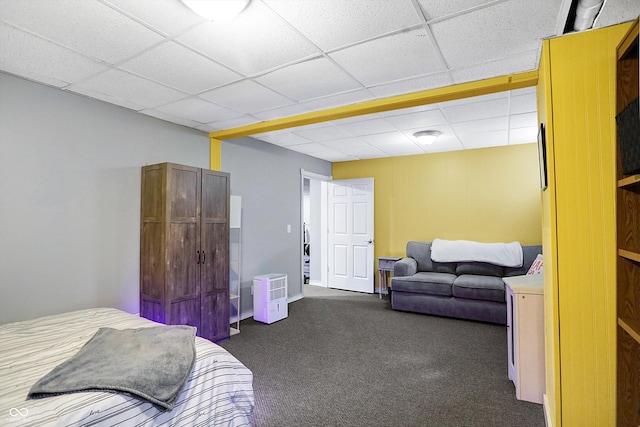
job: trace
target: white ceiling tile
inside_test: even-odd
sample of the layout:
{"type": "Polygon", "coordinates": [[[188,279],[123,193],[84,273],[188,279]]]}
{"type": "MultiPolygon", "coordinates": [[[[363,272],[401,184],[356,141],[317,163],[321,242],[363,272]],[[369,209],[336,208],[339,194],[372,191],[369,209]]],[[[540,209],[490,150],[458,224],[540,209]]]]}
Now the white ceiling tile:
{"type": "Polygon", "coordinates": [[[537,125],[532,127],[528,127],[513,129],[509,130],[509,144],[512,145],[516,144],[533,143],[537,143],[537,137],[538,129],[537,125]]]}
{"type": "Polygon", "coordinates": [[[72,84],[69,88],[70,90],[80,92],[84,89],[117,98],[149,108],[176,100],[186,96],[183,93],[131,74],[115,69],[110,69],[105,72],[77,84],[72,84]]]}
{"type": "Polygon", "coordinates": [[[446,70],[445,64],[440,61],[436,50],[423,28],[404,32],[373,40],[331,53],[330,57],[365,86],[387,83],[397,80],[446,70]]]}
{"type": "Polygon", "coordinates": [[[257,122],[256,119],[248,115],[244,115],[240,117],[223,120],[214,121],[207,124],[211,127],[213,127],[216,129],[230,129],[247,125],[253,124],[257,122]]]}
{"type": "Polygon", "coordinates": [[[327,151],[327,147],[320,143],[311,142],[313,143],[309,143],[289,146],[288,148],[298,152],[306,154],[310,154],[319,152],[323,151],[327,151]]]}
{"type": "Polygon", "coordinates": [[[523,72],[537,70],[540,52],[540,50],[532,50],[476,65],[451,70],[451,74],[456,84],[484,79],[523,72]]]}
{"type": "Polygon", "coordinates": [[[635,20],[640,15],[640,2],[637,0],[616,0],[614,1],[610,0],[604,2],[602,9],[598,17],[594,23],[594,28],[602,28],[623,22],[635,20]]]}
{"type": "Polygon", "coordinates": [[[72,85],[67,87],[62,90],[64,90],[89,97],[94,99],[127,108],[132,110],[139,111],[147,108],[146,106],[121,98],[112,94],[108,94],[93,90],[89,88],[84,87],[80,87],[76,85],[72,85]]]}
{"type": "Polygon", "coordinates": [[[78,0],[65,0],[63,8],[58,1],[38,0],[2,0],[2,20],[30,31],[90,57],[113,63],[125,59],[162,40],[162,36],[107,6],[96,1],[78,0]]]}
{"type": "Polygon", "coordinates": [[[410,141],[402,143],[388,144],[377,147],[385,153],[391,156],[399,156],[421,154],[425,152],[414,143],[410,141]]]}
{"type": "Polygon", "coordinates": [[[510,92],[506,91],[502,91],[504,92],[499,92],[476,96],[464,98],[456,99],[444,102],[439,103],[438,105],[441,109],[454,106],[473,104],[500,99],[507,100],[510,92]]]}
{"type": "Polygon", "coordinates": [[[477,120],[488,118],[504,116],[508,113],[508,98],[501,98],[492,100],[481,102],[449,106],[441,106],[442,111],[448,120],[453,123],[477,120]]]}
{"type": "Polygon", "coordinates": [[[467,98],[453,99],[450,101],[441,102],[438,104],[439,108],[445,108],[454,106],[459,105],[476,104],[480,102],[491,101],[498,99],[509,99],[509,92],[496,92],[494,93],[489,93],[485,95],[472,96],[467,98]]]}
{"type": "Polygon", "coordinates": [[[190,94],[196,94],[209,89],[217,87],[242,78],[238,74],[174,42],[166,42],[122,64],[120,68],[150,79],[157,81],[190,94]]]}
{"type": "Polygon", "coordinates": [[[386,120],[382,119],[375,119],[371,120],[364,120],[347,123],[336,122],[336,124],[343,130],[355,136],[360,136],[376,134],[395,131],[396,129],[393,125],[386,120]]]}
{"type": "Polygon", "coordinates": [[[446,142],[438,141],[435,143],[425,147],[424,150],[425,152],[430,153],[446,152],[463,150],[464,148],[462,144],[456,139],[446,142]]]}
{"type": "Polygon", "coordinates": [[[509,126],[511,129],[532,127],[536,128],[538,123],[537,115],[536,111],[531,113],[513,114],[509,117],[509,126]]]}
{"type": "Polygon", "coordinates": [[[392,116],[386,120],[398,129],[422,128],[424,129],[439,125],[445,124],[448,122],[440,110],[435,109],[431,110],[392,116]]]}
{"type": "Polygon", "coordinates": [[[464,149],[457,135],[452,131],[454,130],[450,127],[447,126],[440,129],[443,133],[438,137],[434,143],[430,144],[424,144],[414,141],[415,144],[421,148],[423,152],[428,153],[440,152],[449,151],[454,151],[464,149]]]}
{"type": "Polygon", "coordinates": [[[213,132],[218,131],[223,129],[212,126],[211,124],[204,124],[198,123],[195,127],[196,129],[201,130],[207,132],[213,132]]]}
{"type": "Polygon", "coordinates": [[[408,114],[418,113],[427,111],[436,110],[440,109],[438,104],[423,104],[425,105],[420,105],[413,107],[407,107],[409,108],[391,110],[381,113],[379,118],[386,118],[408,114]]]}
{"type": "Polygon", "coordinates": [[[536,86],[531,86],[529,87],[522,88],[518,89],[515,89],[510,91],[510,96],[512,97],[524,95],[529,94],[536,94],[536,86]]]}
{"type": "Polygon", "coordinates": [[[309,112],[309,109],[300,104],[292,104],[292,105],[270,109],[258,112],[253,113],[252,115],[259,119],[264,121],[269,120],[292,116],[302,114],[309,112]]]}
{"type": "Polygon", "coordinates": [[[200,123],[204,123],[208,124],[215,121],[219,121],[239,117],[240,114],[199,98],[188,98],[155,108],[159,111],[176,116],[190,119],[200,123]]]}
{"type": "Polygon", "coordinates": [[[555,35],[556,23],[562,1],[555,0],[512,0],[501,2],[495,2],[492,6],[432,24],[431,29],[448,65],[452,68],[464,67],[524,52],[537,50],[542,39],[555,35]]]}
{"type": "Polygon", "coordinates": [[[360,88],[362,87],[339,68],[326,58],[317,58],[286,67],[256,78],[258,82],[292,99],[302,101],[360,88]],[[321,76],[321,78],[312,78],[312,76],[321,76]]]}
{"type": "Polygon", "coordinates": [[[506,130],[502,131],[497,131],[481,133],[473,133],[462,135],[458,135],[458,138],[466,149],[483,148],[495,146],[503,146],[508,144],[508,134],[506,130]]]}
{"type": "Polygon", "coordinates": [[[537,112],[537,100],[535,92],[533,93],[516,96],[511,96],[510,101],[510,114],[516,114],[532,112],[537,112]]]}
{"type": "Polygon", "coordinates": [[[329,50],[371,38],[414,25],[420,22],[410,0],[358,0],[340,1],[330,0],[296,1],[264,0],[266,4],[295,27],[315,44],[325,50],[329,50]]]}
{"type": "Polygon", "coordinates": [[[0,43],[2,50],[0,57],[0,70],[18,75],[47,84],[62,87],[97,73],[105,69],[105,65],[62,47],[23,31],[9,26],[0,22],[0,43]]]}
{"type": "Polygon", "coordinates": [[[247,76],[251,76],[301,59],[319,55],[319,51],[311,44],[278,18],[273,12],[259,1],[253,1],[241,14],[231,21],[225,22],[208,22],[178,37],[177,40],[198,50],[218,61],[247,76]]]}
{"type": "Polygon", "coordinates": [[[301,103],[313,111],[331,108],[358,103],[374,99],[374,97],[366,89],[358,89],[350,91],[307,101],[301,103]]]}
{"type": "Polygon", "coordinates": [[[471,133],[478,133],[506,129],[510,121],[506,115],[501,117],[497,117],[471,121],[462,122],[451,124],[456,133],[468,134],[471,133]]]}
{"type": "Polygon", "coordinates": [[[103,2],[127,14],[133,18],[167,35],[174,35],[199,22],[203,22],[204,19],[185,6],[181,1],[171,0],[100,0],[103,2]]]}
{"type": "Polygon", "coordinates": [[[439,72],[427,75],[412,78],[390,83],[385,83],[368,87],[369,91],[378,97],[388,97],[431,89],[435,88],[448,86],[453,84],[453,80],[448,71],[446,72],[439,72]]]}
{"type": "Polygon", "coordinates": [[[323,145],[330,148],[335,149],[343,150],[353,148],[359,148],[363,149],[367,147],[372,147],[372,146],[363,142],[357,138],[352,137],[348,138],[344,138],[333,140],[327,141],[323,141],[322,144],[323,145]]]}
{"type": "Polygon", "coordinates": [[[442,124],[429,129],[425,129],[425,127],[411,128],[406,128],[402,130],[402,133],[410,140],[419,146],[423,146],[423,144],[417,141],[413,135],[418,131],[427,130],[436,130],[441,132],[436,141],[439,143],[446,142],[457,142],[457,137],[452,126],[442,124]]]}
{"type": "Polygon", "coordinates": [[[350,145],[340,150],[342,153],[362,159],[367,159],[378,158],[389,157],[389,155],[381,150],[368,145],[356,147],[350,145]]]}
{"type": "Polygon", "coordinates": [[[315,157],[326,161],[333,162],[339,162],[359,160],[358,158],[351,156],[345,154],[338,151],[332,150],[325,151],[313,153],[313,157],[315,157]]]}
{"type": "Polygon", "coordinates": [[[250,80],[244,80],[223,87],[206,92],[200,95],[203,98],[232,109],[249,113],[252,113],[274,108],[281,107],[293,103],[289,99],[261,85],[250,80]]]}
{"type": "Polygon", "coordinates": [[[308,139],[291,132],[287,131],[281,131],[279,132],[273,132],[255,135],[253,137],[273,144],[281,146],[286,147],[293,145],[297,145],[304,144],[312,142],[312,141],[308,139]]]}
{"type": "Polygon", "coordinates": [[[361,140],[367,143],[376,147],[380,147],[388,145],[397,145],[402,146],[408,144],[414,145],[410,138],[401,132],[397,131],[395,132],[389,132],[380,134],[370,135],[360,137],[361,140]]]}
{"type": "Polygon", "coordinates": [[[490,0],[448,0],[444,1],[422,0],[417,0],[424,13],[425,18],[428,20],[438,19],[449,15],[462,13],[476,7],[492,3],[490,0]]]}
{"type": "Polygon", "coordinates": [[[327,141],[349,137],[349,134],[343,131],[337,127],[331,125],[321,124],[322,126],[305,127],[292,130],[294,133],[300,136],[316,141],[327,141]]]}
{"type": "Polygon", "coordinates": [[[151,109],[145,109],[138,112],[153,117],[166,121],[185,126],[189,127],[194,128],[202,124],[192,120],[186,119],[182,117],[178,117],[168,114],[162,112],[157,110],[151,109]]]}

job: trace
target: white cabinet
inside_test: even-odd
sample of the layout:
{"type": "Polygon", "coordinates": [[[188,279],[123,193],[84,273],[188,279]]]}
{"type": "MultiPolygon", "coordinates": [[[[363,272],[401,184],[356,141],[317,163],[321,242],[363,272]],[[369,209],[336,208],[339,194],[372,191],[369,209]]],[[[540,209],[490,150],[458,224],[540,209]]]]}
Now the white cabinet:
{"type": "Polygon", "coordinates": [[[544,354],[544,317],[543,279],[542,275],[511,276],[503,279],[506,285],[507,311],[508,377],[515,385],[517,399],[542,404],[545,387],[544,354]]]}
{"type": "Polygon", "coordinates": [[[253,281],[254,291],[254,320],[269,324],[288,317],[287,288],[287,274],[265,274],[267,275],[255,276],[253,281]]]}

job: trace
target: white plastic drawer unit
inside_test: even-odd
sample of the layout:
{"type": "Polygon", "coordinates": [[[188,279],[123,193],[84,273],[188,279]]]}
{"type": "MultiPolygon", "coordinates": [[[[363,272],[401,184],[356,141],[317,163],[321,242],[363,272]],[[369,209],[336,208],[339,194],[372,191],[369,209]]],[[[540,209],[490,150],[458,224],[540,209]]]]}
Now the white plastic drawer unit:
{"type": "Polygon", "coordinates": [[[269,324],[288,317],[287,288],[287,274],[264,274],[266,275],[255,276],[253,281],[254,293],[254,320],[269,324]]]}

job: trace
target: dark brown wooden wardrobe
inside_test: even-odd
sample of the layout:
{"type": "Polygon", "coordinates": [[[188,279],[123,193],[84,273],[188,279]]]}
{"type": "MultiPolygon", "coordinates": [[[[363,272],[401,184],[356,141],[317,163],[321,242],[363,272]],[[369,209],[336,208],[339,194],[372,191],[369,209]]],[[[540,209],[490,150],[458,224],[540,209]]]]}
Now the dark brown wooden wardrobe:
{"type": "Polygon", "coordinates": [[[162,323],[190,325],[197,327],[197,335],[216,342],[229,338],[229,213],[230,177],[227,173],[168,163],[143,166],[141,185],[140,300],[140,316],[162,323]]]}

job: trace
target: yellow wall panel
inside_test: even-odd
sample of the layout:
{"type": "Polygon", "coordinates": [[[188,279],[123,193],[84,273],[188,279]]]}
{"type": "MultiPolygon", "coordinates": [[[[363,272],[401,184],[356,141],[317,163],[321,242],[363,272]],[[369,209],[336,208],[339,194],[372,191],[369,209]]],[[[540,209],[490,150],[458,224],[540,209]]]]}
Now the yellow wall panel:
{"type": "Polygon", "coordinates": [[[404,256],[407,240],[431,241],[435,238],[472,240],[488,242],[504,242],[519,241],[523,244],[541,244],[541,214],[537,143],[511,146],[347,162],[334,163],[332,169],[333,179],[373,177],[375,190],[375,257],[389,255],[404,256]]]}
{"type": "Polygon", "coordinates": [[[539,68],[539,78],[537,92],[537,105],[539,121],[544,124],[546,137],[548,172],[548,188],[541,193],[542,203],[542,239],[544,258],[544,320],[545,342],[545,380],[546,388],[544,398],[547,427],[556,427],[561,425],[560,359],[559,346],[559,320],[557,268],[557,247],[555,237],[557,232],[555,219],[556,215],[555,194],[556,190],[555,181],[555,167],[553,121],[553,109],[551,95],[550,43],[547,39],[543,44],[539,68]]]}
{"type": "Polygon", "coordinates": [[[561,426],[607,426],[615,424],[615,345],[616,323],[615,290],[616,255],[615,198],[615,49],[629,25],[622,25],[567,36],[550,40],[551,87],[553,111],[553,149],[555,181],[555,243],[557,250],[557,288],[558,292],[561,400],[561,426]]]}

